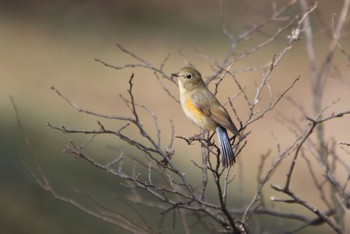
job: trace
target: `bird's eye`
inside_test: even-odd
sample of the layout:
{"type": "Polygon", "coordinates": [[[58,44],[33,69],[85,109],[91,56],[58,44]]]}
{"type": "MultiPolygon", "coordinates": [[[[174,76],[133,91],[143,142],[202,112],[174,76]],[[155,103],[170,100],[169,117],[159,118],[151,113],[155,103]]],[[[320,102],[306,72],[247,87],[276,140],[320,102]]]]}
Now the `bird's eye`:
{"type": "Polygon", "coordinates": [[[187,79],[191,79],[192,78],[192,74],[187,74],[186,77],[187,79]]]}

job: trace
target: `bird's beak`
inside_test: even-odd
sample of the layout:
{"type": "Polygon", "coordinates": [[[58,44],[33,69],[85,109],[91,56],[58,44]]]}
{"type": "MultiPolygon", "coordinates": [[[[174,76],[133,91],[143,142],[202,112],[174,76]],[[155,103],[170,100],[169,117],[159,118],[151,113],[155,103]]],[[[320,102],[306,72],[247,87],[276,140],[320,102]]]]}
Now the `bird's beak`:
{"type": "Polygon", "coordinates": [[[178,74],[179,73],[172,73],[171,75],[175,77],[179,77],[178,74]]]}

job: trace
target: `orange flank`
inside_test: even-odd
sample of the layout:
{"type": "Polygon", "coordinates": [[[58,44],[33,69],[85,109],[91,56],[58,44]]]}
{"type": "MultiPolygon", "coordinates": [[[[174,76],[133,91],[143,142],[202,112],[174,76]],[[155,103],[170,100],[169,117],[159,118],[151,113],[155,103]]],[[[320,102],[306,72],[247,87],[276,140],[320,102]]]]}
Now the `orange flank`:
{"type": "Polygon", "coordinates": [[[191,113],[192,117],[192,118],[196,118],[204,116],[202,115],[204,114],[197,109],[199,108],[196,108],[193,104],[193,102],[189,99],[191,98],[188,98],[185,103],[185,105],[184,105],[188,112],[191,113]]]}
{"type": "Polygon", "coordinates": [[[197,108],[193,103],[189,97],[184,103],[183,108],[185,114],[194,124],[203,129],[210,130],[215,130],[215,129],[217,125],[214,121],[197,108]]]}

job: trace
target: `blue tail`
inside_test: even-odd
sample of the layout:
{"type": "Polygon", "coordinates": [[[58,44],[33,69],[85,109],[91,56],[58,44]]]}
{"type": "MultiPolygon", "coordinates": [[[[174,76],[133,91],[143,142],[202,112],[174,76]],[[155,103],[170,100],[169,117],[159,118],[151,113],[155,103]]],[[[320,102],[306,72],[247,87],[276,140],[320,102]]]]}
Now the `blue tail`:
{"type": "Polygon", "coordinates": [[[235,161],[235,156],[231,147],[229,139],[227,133],[226,129],[220,126],[216,127],[216,132],[218,136],[222,158],[222,163],[224,167],[231,166],[232,166],[235,161]]]}

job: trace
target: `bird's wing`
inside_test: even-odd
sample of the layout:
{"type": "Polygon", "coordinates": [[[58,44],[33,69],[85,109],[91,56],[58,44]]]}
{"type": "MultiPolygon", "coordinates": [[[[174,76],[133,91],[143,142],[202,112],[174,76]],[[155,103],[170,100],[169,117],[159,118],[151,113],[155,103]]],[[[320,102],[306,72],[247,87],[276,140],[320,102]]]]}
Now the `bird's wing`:
{"type": "Polygon", "coordinates": [[[218,101],[209,90],[205,90],[205,91],[198,93],[193,94],[192,97],[192,101],[194,106],[201,112],[212,119],[214,122],[223,127],[227,129],[236,135],[240,135],[238,130],[232,121],[227,111],[226,110],[218,101]]]}

